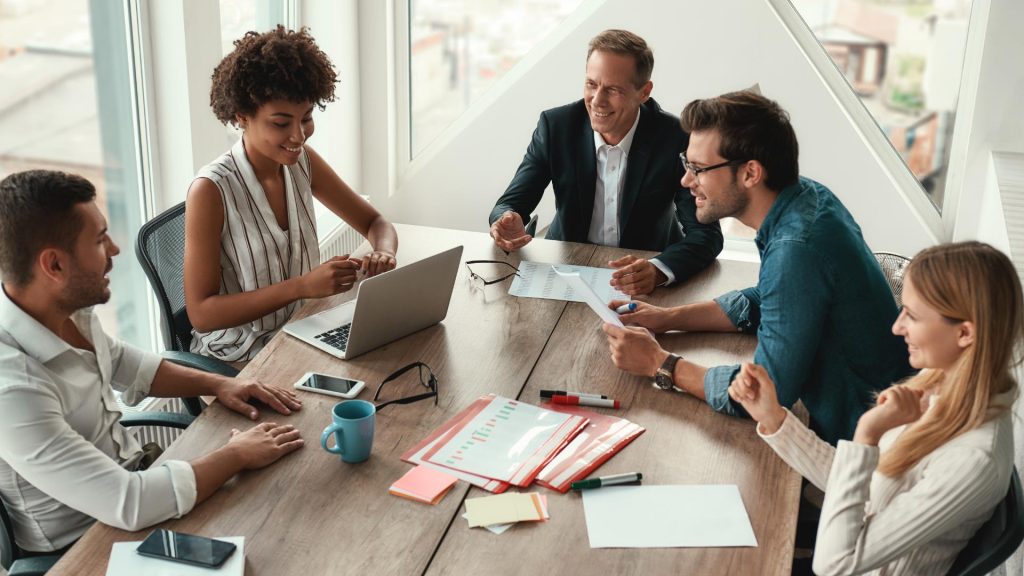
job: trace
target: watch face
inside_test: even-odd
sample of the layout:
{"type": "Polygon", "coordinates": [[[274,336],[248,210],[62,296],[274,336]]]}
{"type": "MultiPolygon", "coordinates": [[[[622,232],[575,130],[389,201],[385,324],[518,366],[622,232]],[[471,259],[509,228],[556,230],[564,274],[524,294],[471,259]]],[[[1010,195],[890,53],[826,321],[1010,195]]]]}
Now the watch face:
{"type": "Polygon", "coordinates": [[[659,371],[656,375],[655,380],[655,385],[659,388],[664,390],[668,390],[672,388],[673,382],[672,376],[659,371]]]}

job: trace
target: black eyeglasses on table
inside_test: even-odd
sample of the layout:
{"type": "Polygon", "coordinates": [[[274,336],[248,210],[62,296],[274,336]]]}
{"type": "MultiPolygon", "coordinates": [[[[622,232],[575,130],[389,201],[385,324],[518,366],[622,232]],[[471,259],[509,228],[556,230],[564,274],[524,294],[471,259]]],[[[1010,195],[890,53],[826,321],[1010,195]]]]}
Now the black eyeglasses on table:
{"type": "Polygon", "coordinates": [[[499,283],[513,276],[519,276],[519,272],[518,268],[508,262],[492,260],[470,260],[465,262],[468,271],[472,280],[481,282],[485,286],[499,283]],[[503,265],[513,269],[510,273],[503,275],[498,278],[489,280],[484,278],[475,272],[471,267],[472,264],[490,264],[503,265]]]}
{"type": "Polygon", "coordinates": [[[427,364],[420,362],[414,362],[399,369],[384,379],[378,387],[373,398],[375,404],[379,399],[383,387],[388,383],[397,379],[414,368],[418,368],[419,372],[420,383],[430,391],[402,398],[386,401],[376,405],[376,410],[379,411],[384,407],[392,404],[408,404],[433,397],[435,406],[438,404],[438,383],[436,377],[427,364]]]}

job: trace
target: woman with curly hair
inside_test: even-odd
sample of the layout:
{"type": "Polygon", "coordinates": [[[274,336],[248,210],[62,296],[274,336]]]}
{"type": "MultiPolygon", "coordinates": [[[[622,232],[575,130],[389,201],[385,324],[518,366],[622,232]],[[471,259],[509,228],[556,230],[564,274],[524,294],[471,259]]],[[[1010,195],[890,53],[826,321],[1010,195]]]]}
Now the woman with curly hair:
{"type": "Polygon", "coordinates": [[[350,289],[361,272],[371,276],[395,268],[398,239],[394,227],[366,201],[356,194],[306,142],[314,130],[312,110],[334,100],[337,75],[328,57],[318,47],[305,28],[293,32],[280,26],[266,33],[247,32],[213,71],[210,106],[221,123],[237,125],[244,134],[229,151],[199,171],[187,195],[184,281],[186,309],[193,328],[192,351],[231,362],[252,359],[291,316],[301,299],[327,297],[350,289]],[[366,237],[374,250],[362,260],[341,256],[320,264],[312,198],[316,199],[366,237]]]}
{"type": "Polygon", "coordinates": [[[1012,473],[1014,452],[1011,408],[1018,391],[1012,368],[1019,363],[1024,308],[1020,282],[1010,258],[990,246],[976,241],[935,246],[918,253],[906,270],[902,310],[891,330],[906,341],[912,366],[921,372],[879,394],[875,406],[860,417],[852,442],[841,440],[835,448],[821,440],[777,401],[774,384],[763,368],[747,363],[732,383],[728,392],[758,423],[757,431],[785,461],[825,493],[812,564],[815,574],[946,574],[965,545],[1006,495],[1012,473]]]}

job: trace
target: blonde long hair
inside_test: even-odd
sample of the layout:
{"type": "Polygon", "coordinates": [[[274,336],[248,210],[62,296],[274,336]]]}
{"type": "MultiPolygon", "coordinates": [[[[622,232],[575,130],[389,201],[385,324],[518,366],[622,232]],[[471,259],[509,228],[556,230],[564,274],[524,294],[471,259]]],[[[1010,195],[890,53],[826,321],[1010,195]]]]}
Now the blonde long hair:
{"type": "Polygon", "coordinates": [[[979,426],[1009,409],[1013,401],[994,403],[993,397],[1008,392],[1017,393],[1017,384],[1011,371],[1018,364],[1024,326],[1021,284],[1014,266],[1006,255],[987,244],[972,241],[935,246],[924,250],[912,260],[905,273],[924,302],[951,322],[971,321],[976,329],[973,343],[963,351],[952,369],[946,371],[924,370],[901,384],[926,391],[943,388],[929,414],[908,427],[881,457],[877,470],[888,476],[900,476],[934,450],[955,437],[979,426]]]}

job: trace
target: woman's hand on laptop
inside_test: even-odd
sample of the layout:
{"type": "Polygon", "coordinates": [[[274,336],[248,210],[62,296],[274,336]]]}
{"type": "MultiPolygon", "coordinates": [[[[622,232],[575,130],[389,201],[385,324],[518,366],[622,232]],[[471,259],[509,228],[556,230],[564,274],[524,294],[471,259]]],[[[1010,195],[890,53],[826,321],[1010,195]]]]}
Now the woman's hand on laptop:
{"type": "Polygon", "coordinates": [[[383,250],[376,250],[362,257],[362,267],[359,269],[369,277],[392,270],[396,267],[397,263],[394,253],[383,250]]]}
{"type": "Polygon", "coordinates": [[[357,279],[357,275],[362,265],[362,260],[351,258],[347,255],[332,258],[313,269],[299,278],[300,298],[318,298],[330,296],[351,289],[357,279]]]}
{"type": "Polygon", "coordinates": [[[226,407],[253,420],[258,418],[259,412],[250,402],[255,399],[265,404],[279,413],[287,415],[302,408],[302,403],[291,390],[266,385],[252,379],[231,378],[223,380],[217,391],[217,399],[226,407]]]}

